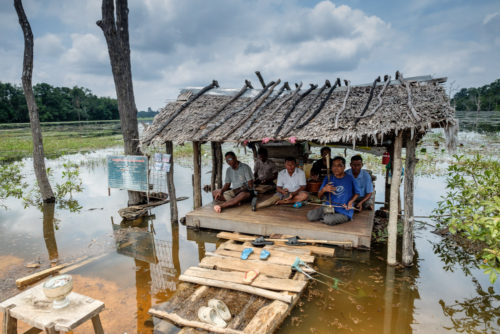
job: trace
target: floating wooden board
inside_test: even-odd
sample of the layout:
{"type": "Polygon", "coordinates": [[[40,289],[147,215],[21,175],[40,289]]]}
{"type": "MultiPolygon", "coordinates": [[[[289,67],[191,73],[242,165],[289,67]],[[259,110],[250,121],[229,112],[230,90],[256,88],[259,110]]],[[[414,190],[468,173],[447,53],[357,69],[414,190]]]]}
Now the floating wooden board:
{"type": "MultiPolygon", "coordinates": [[[[270,252],[270,256],[267,261],[273,263],[282,263],[284,260],[284,264],[292,264],[297,256],[304,262],[309,263],[314,262],[314,256],[310,255],[302,254],[295,254],[273,248],[266,247],[265,249],[270,252]],[[278,259],[282,262],[275,262],[271,259],[278,259]]],[[[243,245],[232,243],[226,243],[228,242],[222,244],[216,252],[216,253],[223,254],[222,251],[227,250],[237,252],[239,257],[244,248],[251,247],[254,249],[254,253],[250,255],[249,259],[259,259],[259,255],[262,248],[251,246],[243,245]]],[[[232,256],[231,254],[226,256],[232,256]]],[[[271,246],[270,244],[266,246],[271,246]]]]}
{"type": "Polygon", "coordinates": [[[57,266],[46,269],[32,274],[22,278],[16,280],[16,286],[19,288],[24,286],[29,285],[42,279],[54,273],[58,272],[66,266],[64,265],[57,265],[57,266]]]}
{"type": "Polygon", "coordinates": [[[244,292],[259,296],[270,299],[278,300],[282,301],[286,303],[292,303],[293,299],[293,296],[288,295],[275,292],[264,289],[258,288],[248,285],[229,282],[212,279],[203,278],[192,276],[188,276],[184,274],[179,276],[179,280],[191,283],[200,284],[215,287],[233,290],[244,292]]]}
{"type": "MultiPolygon", "coordinates": [[[[288,279],[283,279],[268,277],[261,274],[254,279],[250,286],[271,290],[283,291],[300,292],[305,286],[307,282],[288,279]]],[[[245,284],[244,279],[245,274],[241,272],[213,270],[196,267],[190,267],[185,271],[185,275],[218,280],[242,284],[245,284]]]]}
{"type": "MultiPolygon", "coordinates": [[[[313,245],[295,246],[285,245],[286,240],[283,240],[283,242],[275,242],[275,245],[281,246],[285,246],[291,248],[302,249],[306,249],[317,255],[334,256],[335,248],[314,246],[313,245]]],[[[252,236],[244,235],[237,233],[225,232],[221,232],[217,234],[218,238],[224,239],[244,242],[245,241],[253,240],[258,236],[252,236]]]]}
{"type": "Polygon", "coordinates": [[[287,266],[263,262],[263,261],[242,260],[235,258],[222,256],[220,257],[207,257],[203,258],[199,265],[201,267],[211,269],[217,268],[217,269],[238,271],[245,272],[252,269],[257,269],[260,273],[270,277],[285,278],[289,278],[292,271],[291,266],[287,266]]]}
{"type": "MultiPolygon", "coordinates": [[[[291,266],[295,261],[298,256],[297,255],[279,256],[274,253],[270,250],[270,255],[267,260],[265,260],[266,263],[270,263],[288,266],[291,266]]],[[[235,251],[223,249],[218,249],[214,252],[219,255],[226,256],[236,258],[240,258],[241,254],[241,251],[235,251]]],[[[256,249],[257,253],[255,252],[249,255],[248,260],[255,261],[260,261],[264,262],[263,260],[259,260],[260,249],[256,249]]]]}

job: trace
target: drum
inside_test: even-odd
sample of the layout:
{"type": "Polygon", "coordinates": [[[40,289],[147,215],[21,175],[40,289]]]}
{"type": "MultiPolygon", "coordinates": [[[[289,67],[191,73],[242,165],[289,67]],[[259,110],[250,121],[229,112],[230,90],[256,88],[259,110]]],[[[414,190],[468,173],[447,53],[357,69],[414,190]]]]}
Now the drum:
{"type": "Polygon", "coordinates": [[[310,193],[317,193],[319,190],[321,186],[322,182],[320,181],[312,181],[312,180],[307,182],[306,190],[310,193]]]}

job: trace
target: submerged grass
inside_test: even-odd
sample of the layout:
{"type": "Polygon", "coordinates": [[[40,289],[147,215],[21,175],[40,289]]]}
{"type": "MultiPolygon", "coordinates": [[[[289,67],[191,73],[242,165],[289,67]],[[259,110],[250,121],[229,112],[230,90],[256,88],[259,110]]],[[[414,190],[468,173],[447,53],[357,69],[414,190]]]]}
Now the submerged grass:
{"type": "MultiPolygon", "coordinates": [[[[123,139],[119,129],[116,129],[116,124],[111,122],[105,125],[101,124],[70,126],[67,124],[42,129],[45,157],[52,158],[78,152],[95,150],[119,145],[123,145],[123,139]]],[[[4,130],[0,130],[0,161],[15,161],[32,155],[33,146],[30,128],[23,127],[4,130]]]]}

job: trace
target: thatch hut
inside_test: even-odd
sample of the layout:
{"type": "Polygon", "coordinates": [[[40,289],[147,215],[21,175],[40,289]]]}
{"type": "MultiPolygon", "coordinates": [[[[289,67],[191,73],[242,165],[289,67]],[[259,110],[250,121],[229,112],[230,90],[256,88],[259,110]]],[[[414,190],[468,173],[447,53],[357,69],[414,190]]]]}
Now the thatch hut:
{"type": "MultiPolygon", "coordinates": [[[[413,221],[413,173],[415,165],[415,147],[427,130],[434,128],[445,128],[447,134],[453,134],[457,127],[453,109],[442,85],[447,79],[427,76],[404,78],[398,71],[394,80],[389,76],[379,77],[370,84],[351,86],[349,81],[337,79],[333,84],[327,80],[323,85],[304,87],[300,84],[292,88],[278,80],[266,84],[257,71],[263,89],[254,89],[248,80],[241,89],[220,89],[216,81],[202,89],[183,89],[175,102],[168,103],[145,132],[140,144],[166,143],[168,153],[172,152],[172,143],[180,144],[193,141],[195,174],[194,179],[195,209],[201,206],[200,157],[200,143],[212,141],[213,161],[212,185],[222,182],[222,155],[220,151],[220,142],[259,143],[270,141],[311,142],[321,144],[336,144],[384,147],[391,153],[393,176],[401,173],[401,149],[406,146],[405,198],[404,205],[405,234],[403,248],[403,262],[410,265],[413,255],[412,225],[413,221]]],[[[388,263],[395,264],[396,225],[398,212],[399,178],[395,178],[391,185],[386,182],[386,202],[390,211],[389,226],[389,242],[388,263]]],[[[446,136],[450,138],[449,146],[453,146],[453,136],[446,136]]],[[[174,191],[172,181],[168,192],[174,191]]]]}

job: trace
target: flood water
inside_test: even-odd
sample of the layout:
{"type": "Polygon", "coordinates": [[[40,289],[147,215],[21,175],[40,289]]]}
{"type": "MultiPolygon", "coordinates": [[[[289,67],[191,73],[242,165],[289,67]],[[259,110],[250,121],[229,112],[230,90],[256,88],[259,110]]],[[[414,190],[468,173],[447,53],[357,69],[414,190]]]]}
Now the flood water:
{"type": "MultiPolygon", "coordinates": [[[[103,256],[87,265],[70,272],[74,280],[74,291],[103,301],[107,307],[100,315],[106,333],[152,333],[161,326],[148,315],[147,311],[151,306],[168,300],[176,290],[179,274],[189,267],[196,265],[206,252],[215,250],[218,240],[212,232],[195,232],[180,224],[171,224],[168,204],[153,208],[151,217],[130,223],[123,223],[117,211],[126,206],[127,192],[113,189],[108,197],[105,157],[111,154],[120,154],[120,147],[86,154],[69,155],[47,161],[54,172],[54,180],[61,172],[63,163],[69,160],[78,164],[85,191],[72,195],[82,208],[76,211],[54,205],[41,208],[24,206],[21,200],[9,199],[4,202],[9,210],[0,209],[0,301],[17,293],[14,280],[40,269],[25,268],[27,263],[39,261],[42,269],[48,267],[51,260],[66,263],[84,256],[103,256]]],[[[384,243],[373,243],[370,251],[346,250],[338,247],[334,258],[318,257],[317,270],[341,280],[339,291],[313,281],[291,314],[281,326],[277,333],[495,333],[500,332],[500,279],[493,286],[478,267],[475,258],[454,244],[433,233],[433,220],[420,218],[415,227],[415,265],[409,268],[391,267],[385,264],[386,249],[384,243]]],[[[445,191],[445,180],[441,173],[417,175],[415,182],[415,216],[428,216],[445,191]]],[[[175,165],[175,180],[177,197],[188,195],[189,199],[178,203],[180,218],[192,209],[191,169],[187,160],[175,165]]],[[[469,132],[460,132],[460,140],[483,145],[486,139],[497,155],[500,142],[497,131],[486,135],[469,132]]],[[[377,177],[377,201],[384,201],[382,174],[377,177]]],[[[204,164],[201,184],[210,184],[209,164],[204,164]]],[[[25,159],[24,173],[32,184],[31,159],[25,159]]],[[[93,332],[88,322],[78,328],[75,333],[93,332]]],[[[210,202],[210,196],[204,193],[203,204],[210,202]]],[[[175,333],[179,329],[171,328],[165,331],[175,333]]]]}

